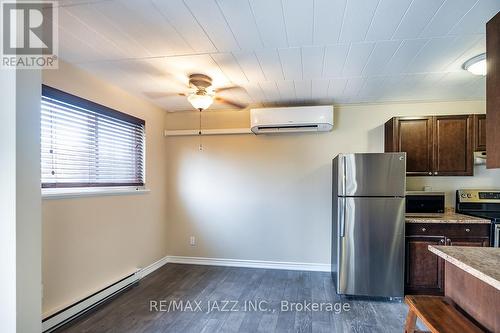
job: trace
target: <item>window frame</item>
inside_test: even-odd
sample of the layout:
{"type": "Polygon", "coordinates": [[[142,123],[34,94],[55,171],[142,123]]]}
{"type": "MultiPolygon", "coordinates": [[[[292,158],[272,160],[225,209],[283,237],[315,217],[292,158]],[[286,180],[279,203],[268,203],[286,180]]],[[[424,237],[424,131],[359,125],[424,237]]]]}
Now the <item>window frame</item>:
{"type": "MultiPolygon", "coordinates": [[[[120,182],[89,182],[45,183],[41,182],[42,191],[49,193],[59,193],[57,192],[75,194],[80,188],[82,192],[89,192],[101,193],[108,188],[112,192],[122,192],[128,188],[135,192],[140,189],[144,189],[146,184],[146,127],[146,122],[142,119],[116,110],[94,102],[63,91],[44,84],[42,84],[42,97],[44,97],[79,108],[84,109],[97,114],[133,124],[137,126],[142,126],[143,130],[143,136],[142,159],[143,166],[142,175],[142,182],[130,182],[126,183],[120,182]],[[91,189],[102,189],[94,191],[91,189]]],[[[43,161],[40,158],[40,163],[43,161]]]]}

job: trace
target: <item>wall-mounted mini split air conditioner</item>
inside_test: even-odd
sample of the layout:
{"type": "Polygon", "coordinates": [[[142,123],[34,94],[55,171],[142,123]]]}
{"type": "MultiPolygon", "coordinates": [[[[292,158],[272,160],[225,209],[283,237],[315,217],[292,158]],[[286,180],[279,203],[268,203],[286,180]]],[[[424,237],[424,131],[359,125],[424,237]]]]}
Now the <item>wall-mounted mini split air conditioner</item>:
{"type": "Polygon", "coordinates": [[[333,130],[334,118],[333,105],[326,105],[322,106],[287,107],[271,108],[258,108],[250,110],[251,122],[251,131],[256,134],[279,133],[302,132],[325,132],[333,130]]]}

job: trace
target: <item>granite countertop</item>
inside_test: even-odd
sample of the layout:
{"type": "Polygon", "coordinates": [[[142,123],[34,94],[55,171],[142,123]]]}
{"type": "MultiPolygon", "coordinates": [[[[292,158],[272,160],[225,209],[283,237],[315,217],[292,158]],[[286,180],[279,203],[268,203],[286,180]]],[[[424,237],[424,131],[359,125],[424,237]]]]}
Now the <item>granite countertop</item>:
{"type": "Polygon", "coordinates": [[[428,216],[405,216],[405,222],[408,223],[459,223],[482,224],[491,224],[490,220],[451,212],[448,211],[442,215],[434,217],[428,216]]]}
{"type": "Polygon", "coordinates": [[[473,247],[451,246],[438,246],[428,245],[429,250],[445,260],[477,278],[482,281],[492,286],[498,290],[500,290],[500,248],[488,247],[473,247]]]}

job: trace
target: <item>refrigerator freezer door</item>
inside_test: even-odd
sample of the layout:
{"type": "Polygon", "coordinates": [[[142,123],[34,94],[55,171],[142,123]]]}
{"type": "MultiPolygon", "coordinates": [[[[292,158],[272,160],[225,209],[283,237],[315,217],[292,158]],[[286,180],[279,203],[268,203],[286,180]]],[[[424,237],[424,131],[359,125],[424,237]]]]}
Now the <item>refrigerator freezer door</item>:
{"type": "Polygon", "coordinates": [[[389,297],[402,297],[404,292],[404,198],[355,198],[349,197],[343,198],[339,197],[338,210],[345,210],[339,216],[337,226],[338,230],[337,255],[338,270],[337,281],[337,294],[389,297]]]}
{"type": "Polygon", "coordinates": [[[406,153],[357,153],[355,154],[339,154],[338,180],[339,196],[405,196],[406,160],[406,153]]]}

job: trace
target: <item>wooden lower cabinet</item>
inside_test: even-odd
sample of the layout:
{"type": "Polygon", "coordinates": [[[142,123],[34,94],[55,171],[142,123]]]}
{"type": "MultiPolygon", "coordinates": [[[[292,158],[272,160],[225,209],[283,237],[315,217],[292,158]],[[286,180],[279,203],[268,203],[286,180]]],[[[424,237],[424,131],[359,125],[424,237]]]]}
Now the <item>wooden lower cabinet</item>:
{"type": "Polygon", "coordinates": [[[490,242],[489,237],[473,238],[468,237],[470,238],[459,238],[447,239],[447,245],[456,246],[463,246],[482,247],[488,247],[490,242]]]}
{"type": "Polygon", "coordinates": [[[405,257],[405,294],[444,295],[444,261],[440,258],[428,250],[428,245],[467,246],[489,246],[489,240],[490,224],[427,224],[429,223],[416,224],[406,224],[405,257]]]}
{"type": "Polygon", "coordinates": [[[444,245],[447,238],[438,236],[406,236],[406,260],[405,291],[406,294],[440,294],[444,293],[444,261],[440,258],[427,250],[429,245],[444,245]]]}

